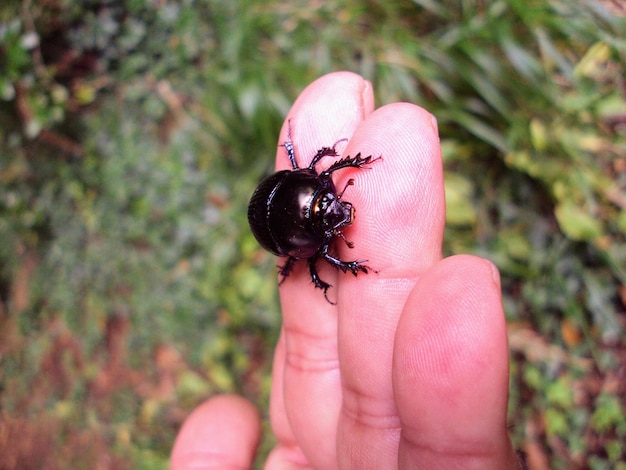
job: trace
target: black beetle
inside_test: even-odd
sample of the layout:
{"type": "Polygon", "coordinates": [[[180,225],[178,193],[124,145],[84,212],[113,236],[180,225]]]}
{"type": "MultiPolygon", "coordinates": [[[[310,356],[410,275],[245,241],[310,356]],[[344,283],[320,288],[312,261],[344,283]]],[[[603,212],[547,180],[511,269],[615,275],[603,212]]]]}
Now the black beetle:
{"type": "Polygon", "coordinates": [[[293,169],[280,171],[262,180],[251,197],[248,209],[248,220],[252,232],[261,246],[275,255],[288,257],[287,261],[279,270],[282,283],[292,270],[294,262],[299,259],[306,259],[314,286],[323,290],[326,300],[332,304],[326,294],[331,285],[323,281],[318,274],[316,264],[320,258],[345,273],[349,271],[356,276],[360,272],[367,273],[370,268],[364,265],[365,261],[343,261],[329,253],[330,246],[338,235],[352,249],[353,243],[347,241],[341,229],[351,225],[354,219],[354,209],[350,203],[341,199],[345,189],[354,184],[354,180],[350,178],[341,193],[337,193],[330,174],[344,168],[368,168],[367,165],[381,158],[361,157],[360,152],[354,157],[348,156],[337,161],[321,173],[317,173],[314,167],[324,157],[339,157],[335,147],[341,142],[348,139],[342,139],[330,147],[324,147],[318,150],[308,167],[300,168],[296,161],[293,143],[289,140],[281,144],[286,150],[293,169]]]}

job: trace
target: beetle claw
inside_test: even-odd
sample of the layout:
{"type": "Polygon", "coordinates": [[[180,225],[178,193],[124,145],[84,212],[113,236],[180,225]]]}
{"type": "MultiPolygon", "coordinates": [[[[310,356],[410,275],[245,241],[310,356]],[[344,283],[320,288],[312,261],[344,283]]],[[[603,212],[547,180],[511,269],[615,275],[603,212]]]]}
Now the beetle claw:
{"type": "Polygon", "coordinates": [[[327,302],[331,304],[332,305],[336,305],[336,302],[331,301],[328,297],[327,294],[327,290],[329,289],[324,289],[324,296],[327,302]]]}

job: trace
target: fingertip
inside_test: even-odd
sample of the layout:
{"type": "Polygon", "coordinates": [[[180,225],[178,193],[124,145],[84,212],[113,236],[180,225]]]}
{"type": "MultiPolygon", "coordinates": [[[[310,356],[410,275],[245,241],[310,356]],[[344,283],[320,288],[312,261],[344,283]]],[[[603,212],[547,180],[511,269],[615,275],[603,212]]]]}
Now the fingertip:
{"type": "MultiPolygon", "coordinates": [[[[294,103],[283,125],[279,139],[279,145],[289,140],[292,144],[296,163],[300,168],[307,167],[311,160],[321,148],[337,144],[336,151],[342,153],[359,124],[374,110],[374,98],[372,84],[359,75],[351,72],[341,71],[327,74],[315,80],[302,91],[294,103]]],[[[325,337],[332,337],[336,335],[335,322],[336,308],[324,296],[322,290],[312,287],[310,271],[305,262],[301,260],[295,263],[294,269],[280,287],[279,292],[287,331],[309,331],[325,337]],[[303,314],[303,307],[308,314],[303,314]]],[[[329,299],[336,302],[337,288],[339,281],[338,272],[326,263],[322,262],[317,265],[320,278],[332,286],[328,293],[329,299]]],[[[284,148],[279,146],[276,156],[276,170],[292,169],[291,163],[284,148]]],[[[333,164],[331,159],[324,159],[318,166],[318,170],[333,164]]]]}
{"type": "Polygon", "coordinates": [[[422,276],[409,296],[398,325],[394,360],[401,393],[405,386],[419,386],[426,394],[462,397],[457,393],[478,387],[476,379],[494,375],[499,377],[500,386],[506,385],[508,370],[508,351],[505,320],[500,291],[499,278],[496,267],[488,260],[468,255],[457,255],[440,261],[422,276]]]}
{"type": "Polygon", "coordinates": [[[203,468],[238,469],[251,468],[260,438],[260,419],[258,411],[250,402],[236,395],[219,395],[208,400],[193,411],[186,420],[178,435],[171,455],[170,470],[179,470],[203,468]]]}
{"type": "MultiPolygon", "coordinates": [[[[300,166],[306,166],[320,147],[331,146],[341,139],[349,139],[360,122],[374,110],[374,95],[371,83],[359,75],[351,72],[341,71],[327,74],[315,80],[304,89],[295,101],[281,130],[280,143],[290,139],[295,145],[296,158],[300,166]]],[[[289,169],[289,163],[279,148],[276,165],[277,169],[289,169]]]]}
{"type": "MultiPolygon", "coordinates": [[[[392,103],[377,109],[363,121],[351,139],[346,152],[352,155],[359,153],[383,158],[370,166],[370,171],[346,171],[338,176],[336,183],[340,188],[348,178],[355,177],[355,186],[349,193],[350,200],[356,209],[355,223],[345,231],[347,237],[358,240],[358,249],[367,255],[356,255],[371,260],[372,267],[379,271],[381,280],[414,278],[440,259],[445,220],[445,200],[441,151],[435,118],[427,110],[410,103],[392,103]]],[[[341,246],[342,254],[350,251],[341,246]]]]}
{"type": "Polygon", "coordinates": [[[403,458],[418,462],[426,468],[458,467],[460,459],[485,459],[483,468],[505,468],[485,464],[511,461],[512,451],[506,428],[506,418],[508,395],[508,351],[505,321],[500,292],[499,276],[493,264],[486,260],[467,255],[448,258],[436,264],[422,276],[409,297],[397,329],[393,368],[394,393],[403,429],[401,452],[403,458]]]}

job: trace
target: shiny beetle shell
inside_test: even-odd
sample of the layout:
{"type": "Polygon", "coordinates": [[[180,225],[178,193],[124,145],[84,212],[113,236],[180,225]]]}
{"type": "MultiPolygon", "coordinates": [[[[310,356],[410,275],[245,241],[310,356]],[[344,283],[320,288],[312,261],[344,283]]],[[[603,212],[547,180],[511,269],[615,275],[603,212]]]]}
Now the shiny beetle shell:
{"type": "Polygon", "coordinates": [[[252,196],[248,208],[248,219],[251,230],[257,240],[262,247],[275,255],[287,257],[287,261],[279,270],[283,281],[289,274],[296,260],[305,259],[308,263],[311,277],[315,287],[322,289],[328,302],[327,291],[332,286],[319,278],[316,265],[318,259],[323,259],[336,268],[344,272],[349,271],[356,276],[360,272],[367,273],[369,268],[362,263],[366,261],[342,261],[328,251],[338,235],[351,249],[354,244],[347,242],[341,230],[353,223],[355,211],[351,203],[342,200],[343,193],[347,187],[355,183],[351,178],[342,192],[338,194],[331,176],[334,171],[350,167],[360,169],[380,158],[374,159],[370,156],[362,158],[360,153],[353,157],[346,157],[337,161],[321,173],[317,173],[314,167],[322,158],[329,156],[339,156],[335,149],[338,142],[332,147],[324,147],[319,150],[307,168],[300,168],[296,162],[293,144],[288,141],[283,144],[294,169],[276,172],[261,181],[252,196]]]}
{"type": "Polygon", "coordinates": [[[263,180],[253,195],[249,206],[248,217],[251,228],[262,247],[276,255],[293,257],[297,259],[311,258],[327,240],[329,230],[334,231],[352,223],[354,212],[350,203],[339,201],[336,197],[336,191],[331,179],[323,181],[313,170],[301,169],[296,171],[280,171],[263,180]]]}

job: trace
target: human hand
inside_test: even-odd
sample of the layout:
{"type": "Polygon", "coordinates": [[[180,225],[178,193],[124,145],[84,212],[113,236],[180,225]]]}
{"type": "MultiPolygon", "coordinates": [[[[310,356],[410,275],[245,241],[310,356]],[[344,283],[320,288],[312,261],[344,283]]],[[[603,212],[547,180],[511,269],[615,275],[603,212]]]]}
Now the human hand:
{"type": "MultiPolygon", "coordinates": [[[[343,155],[363,154],[384,157],[369,170],[343,169],[332,176],[340,189],[351,176],[356,181],[344,197],[356,207],[355,223],[343,232],[356,245],[352,250],[339,241],[334,247],[342,260],[369,259],[367,264],[378,272],[354,276],[336,271],[322,261],[318,262],[320,277],[334,286],[327,292],[336,305],[328,303],[319,289],[314,289],[305,263],[299,262],[280,288],[283,324],[274,360],[270,417],[278,443],[267,459],[266,468],[334,468],[513,469],[520,468],[507,432],[508,350],[498,271],[490,262],[470,255],[441,259],[445,212],[441,155],[435,118],[413,104],[395,103],[375,110],[371,85],[355,74],[343,72],[324,76],[305,89],[290,111],[291,135],[300,167],[306,166],[318,149],[348,137],[343,155]]],[[[258,416],[252,405],[238,397],[220,396],[205,403],[189,417],[178,437],[172,455],[171,468],[251,468],[260,433],[258,416]]],[[[277,169],[291,169],[284,147],[277,147],[277,169]]],[[[287,124],[283,126],[279,142],[287,141],[287,124]]],[[[324,159],[317,168],[329,165],[324,159]]]]}

